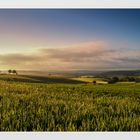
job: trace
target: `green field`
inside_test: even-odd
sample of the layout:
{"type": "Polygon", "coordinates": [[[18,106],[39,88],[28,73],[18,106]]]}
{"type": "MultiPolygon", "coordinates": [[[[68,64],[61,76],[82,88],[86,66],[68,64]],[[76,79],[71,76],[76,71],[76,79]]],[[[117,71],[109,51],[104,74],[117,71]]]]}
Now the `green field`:
{"type": "Polygon", "coordinates": [[[82,76],[78,77],[71,78],[72,80],[83,81],[81,82],[93,83],[91,82],[96,81],[96,83],[101,84],[107,84],[107,81],[106,83],[105,79],[92,76],[82,76]]]}
{"type": "Polygon", "coordinates": [[[140,83],[131,82],[127,83],[105,84],[101,85],[97,84],[88,84],[84,81],[69,79],[62,77],[54,77],[20,76],[16,76],[0,75],[0,131],[140,131],[140,83]]]}

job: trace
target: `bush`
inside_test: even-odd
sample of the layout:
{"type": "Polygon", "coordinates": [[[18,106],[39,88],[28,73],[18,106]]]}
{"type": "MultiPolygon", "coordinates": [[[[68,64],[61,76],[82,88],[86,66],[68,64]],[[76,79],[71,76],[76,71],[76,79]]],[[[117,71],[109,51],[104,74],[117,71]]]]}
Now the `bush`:
{"type": "Polygon", "coordinates": [[[112,78],[107,82],[109,83],[112,84],[110,83],[115,83],[119,81],[119,78],[118,77],[114,77],[112,78]]]}

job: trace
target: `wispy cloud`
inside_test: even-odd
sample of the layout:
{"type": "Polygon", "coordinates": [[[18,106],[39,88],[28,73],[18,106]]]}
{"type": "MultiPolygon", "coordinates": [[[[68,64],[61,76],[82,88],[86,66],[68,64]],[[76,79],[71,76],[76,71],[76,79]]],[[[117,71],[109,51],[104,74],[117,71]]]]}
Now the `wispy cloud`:
{"type": "Polygon", "coordinates": [[[20,53],[0,55],[0,64],[4,66],[11,67],[13,67],[17,69],[27,69],[46,70],[61,70],[82,69],[88,69],[92,70],[97,69],[113,69],[111,68],[122,69],[129,68],[131,69],[140,68],[140,50],[128,49],[109,49],[111,48],[108,43],[100,41],[95,42],[81,43],[77,45],[66,47],[45,48],[39,49],[33,54],[28,54],[28,55],[20,53]]]}

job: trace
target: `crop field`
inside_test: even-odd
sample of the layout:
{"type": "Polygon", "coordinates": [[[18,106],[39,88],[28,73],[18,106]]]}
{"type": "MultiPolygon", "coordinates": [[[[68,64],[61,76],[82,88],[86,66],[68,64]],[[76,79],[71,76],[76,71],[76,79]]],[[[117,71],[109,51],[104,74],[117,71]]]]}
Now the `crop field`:
{"type": "Polygon", "coordinates": [[[66,79],[60,79],[50,78],[46,79],[46,83],[41,82],[41,78],[22,77],[14,78],[14,76],[1,78],[4,76],[0,76],[0,131],[140,131],[140,83],[123,83],[111,84],[97,85],[89,84],[82,82],[74,81],[66,79]]]}
{"type": "Polygon", "coordinates": [[[91,76],[82,76],[78,77],[71,78],[71,79],[85,82],[92,83],[94,81],[96,81],[96,83],[103,84],[107,84],[107,83],[103,78],[99,78],[91,76]]]}

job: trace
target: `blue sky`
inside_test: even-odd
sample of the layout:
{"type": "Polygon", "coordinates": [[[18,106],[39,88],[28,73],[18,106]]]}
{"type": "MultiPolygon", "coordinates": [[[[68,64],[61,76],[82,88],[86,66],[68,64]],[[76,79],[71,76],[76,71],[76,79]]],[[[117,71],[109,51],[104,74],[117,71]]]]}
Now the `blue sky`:
{"type": "Polygon", "coordinates": [[[0,47],[1,51],[0,55],[2,68],[5,69],[11,67],[18,69],[33,69],[35,66],[34,58],[38,58],[38,63],[40,70],[51,69],[77,69],[139,69],[140,64],[139,60],[140,42],[140,9],[27,9],[15,9],[17,10],[9,9],[0,9],[0,28],[1,32],[0,39],[0,47]],[[102,57],[100,54],[95,58],[91,55],[101,51],[102,57]],[[85,57],[90,52],[86,52],[87,48],[92,50],[90,56],[92,57],[85,57]],[[18,64],[24,60],[26,60],[24,68],[18,64]],[[44,58],[49,59],[50,64],[46,60],[42,61],[41,55],[44,55],[44,58]],[[85,64],[79,64],[79,62],[83,57],[85,64]],[[62,67],[58,67],[57,64],[58,62],[64,66],[62,67]],[[98,65],[93,67],[92,64],[96,62],[98,65]],[[44,49],[46,53],[41,54],[44,49]],[[63,53],[67,54],[67,56],[63,56],[63,53]],[[121,61],[117,58],[122,58],[121,61]],[[20,55],[22,58],[18,59],[20,55]],[[104,57],[108,54],[107,58],[104,57]],[[10,60],[10,67],[9,64],[9,58],[10,60]],[[55,56],[59,56],[59,57],[55,58],[55,56]],[[82,48],[85,47],[85,50],[82,48]]]}

